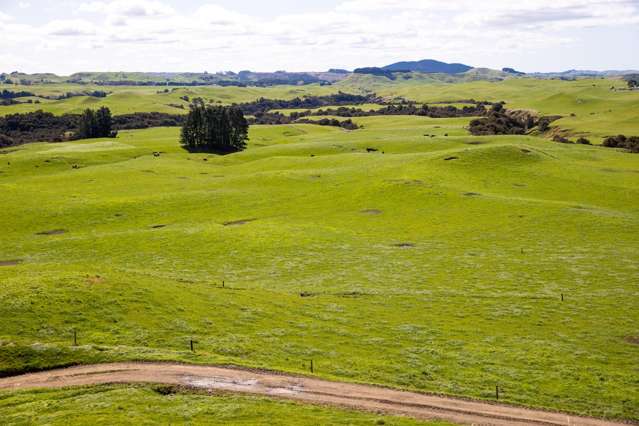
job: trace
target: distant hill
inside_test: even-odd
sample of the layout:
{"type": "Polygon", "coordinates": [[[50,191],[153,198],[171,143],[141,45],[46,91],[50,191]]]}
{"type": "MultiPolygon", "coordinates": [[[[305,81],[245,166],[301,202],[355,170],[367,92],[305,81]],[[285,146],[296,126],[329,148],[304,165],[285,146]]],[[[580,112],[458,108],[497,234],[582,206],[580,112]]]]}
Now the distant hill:
{"type": "Polygon", "coordinates": [[[456,74],[464,73],[472,69],[473,67],[464,64],[456,63],[451,64],[434,60],[428,59],[427,60],[402,62],[398,62],[384,67],[382,69],[393,72],[412,72],[433,73],[456,74]]]}

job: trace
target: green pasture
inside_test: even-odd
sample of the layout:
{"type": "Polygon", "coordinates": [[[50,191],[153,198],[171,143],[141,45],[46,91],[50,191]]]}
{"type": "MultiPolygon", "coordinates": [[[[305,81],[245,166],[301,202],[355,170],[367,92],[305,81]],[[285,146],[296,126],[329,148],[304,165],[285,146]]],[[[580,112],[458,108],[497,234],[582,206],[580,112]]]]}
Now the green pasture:
{"type": "MultiPolygon", "coordinates": [[[[119,360],[174,360],[198,363],[233,364],[307,374],[311,358],[318,377],[493,400],[495,386],[500,385],[502,402],[639,421],[639,310],[639,156],[601,147],[557,144],[542,138],[513,136],[472,137],[465,130],[469,120],[395,116],[355,118],[363,128],[355,131],[309,125],[252,126],[248,150],[225,156],[186,153],[178,145],[179,128],[121,131],[117,139],[26,145],[0,153],[0,203],[5,214],[0,230],[0,372],[7,374],[71,364],[119,360]],[[195,353],[189,352],[189,339],[197,340],[195,353]],[[78,346],[73,346],[73,330],[78,334],[78,346]]],[[[48,400],[80,405],[92,390],[0,396],[0,411],[29,410],[48,400]],[[65,399],[64,392],[78,393],[78,398],[65,399]],[[25,400],[14,406],[11,398],[25,400]]],[[[282,408],[304,421],[314,409],[232,397],[212,402],[214,411],[229,401],[248,417],[282,408]]],[[[110,401],[147,400],[155,406],[149,388],[103,388],[110,401]]],[[[190,399],[196,416],[203,401],[190,399]]]]}

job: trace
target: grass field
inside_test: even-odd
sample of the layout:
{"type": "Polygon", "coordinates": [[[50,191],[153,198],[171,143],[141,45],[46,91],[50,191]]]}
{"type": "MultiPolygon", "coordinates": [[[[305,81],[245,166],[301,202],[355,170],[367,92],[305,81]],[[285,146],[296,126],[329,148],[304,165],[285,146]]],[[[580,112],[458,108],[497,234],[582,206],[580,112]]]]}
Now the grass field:
{"type": "Polygon", "coordinates": [[[143,425],[172,424],[198,425],[202,424],[267,425],[366,425],[410,426],[415,425],[446,426],[450,423],[438,422],[422,422],[410,419],[310,406],[261,398],[189,392],[172,393],[171,389],[164,386],[100,386],[75,389],[25,392],[0,393],[0,411],[3,415],[3,422],[18,425],[44,424],[51,425],[85,424],[104,425],[129,424],[143,425]]]}
{"type": "MultiPolygon", "coordinates": [[[[84,362],[149,359],[232,364],[305,373],[312,358],[318,376],[491,400],[497,383],[505,402],[572,411],[585,414],[639,420],[639,347],[632,338],[639,335],[639,217],[639,156],[600,147],[565,145],[534,137],[470,137],[465,129],[468,119],[434,119],[400,116],[355,118],[365,128],[351,132],[310,125],[252,127],[249,150],[225,157],[186,153],[178,147],[178,128],[123,132],[116,139],[27,145],[0,155],[0,202],[6,215],[0,227],[0,371],[6,373],[84,362]],[[72,347],[73,329],[78,331],[79,346],[72,347]],[[196,353],[189,352],[189,339],[196,339],[196,353]]],[[[145,398],[152,392],[145,388],[107,388],[113,398],[145,398]]],[[[242,409],[255,414],[253,401],[239,398],[242,409]]],[[[21,395],[27,401],[49,399],[46,393],[21,395]]],[[[269,410],[287,404],[266,402],[259,409],[269,410]]],[[[432,101],[462,94],[431,94],[432,101]]]]}

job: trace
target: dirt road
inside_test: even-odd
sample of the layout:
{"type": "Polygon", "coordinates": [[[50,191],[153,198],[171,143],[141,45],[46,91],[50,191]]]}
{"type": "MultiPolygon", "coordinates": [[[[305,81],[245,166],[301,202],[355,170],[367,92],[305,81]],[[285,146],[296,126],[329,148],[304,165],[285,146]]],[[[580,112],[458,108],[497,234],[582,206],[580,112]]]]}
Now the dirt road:
{"type": "Polygon", "coordinates": [[[461,424],[484,425],[554,425],[609,426],[622,424],[608,421],[572,416],[563,414],[428,395],[370,386],[327,381],[316,379],[228,368],[159,363],[115,363],[107,364],[82,366],[23,375],[0,379],[0,389],[56,388],[74,386],[121,383],[149,383],[170,384],[209,390],[219,390],[289,399],[314,404],[332,405],[362,410],[383,412],[408,416],[421,419],[441,419],[461,424]]]}

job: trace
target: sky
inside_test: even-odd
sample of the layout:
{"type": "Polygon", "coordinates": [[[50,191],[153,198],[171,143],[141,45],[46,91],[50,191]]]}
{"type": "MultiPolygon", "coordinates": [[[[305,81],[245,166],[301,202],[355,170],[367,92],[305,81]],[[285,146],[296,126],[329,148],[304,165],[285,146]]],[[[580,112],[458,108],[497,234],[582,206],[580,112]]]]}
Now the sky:
{"type": "Polygon", "coordinates": [[[175,71],[207,72],[248,70],[255,71],[322,71],[331,68],[352,69],[365,66],[382,66],[402,60],[432,59],[498,69],[512,67],[525,72],[576,70],[639,69],[639,0],[269,0],[55,0],[0,0],[0,72],[51,72],[63,75],[84,71],[175,71]]]}

